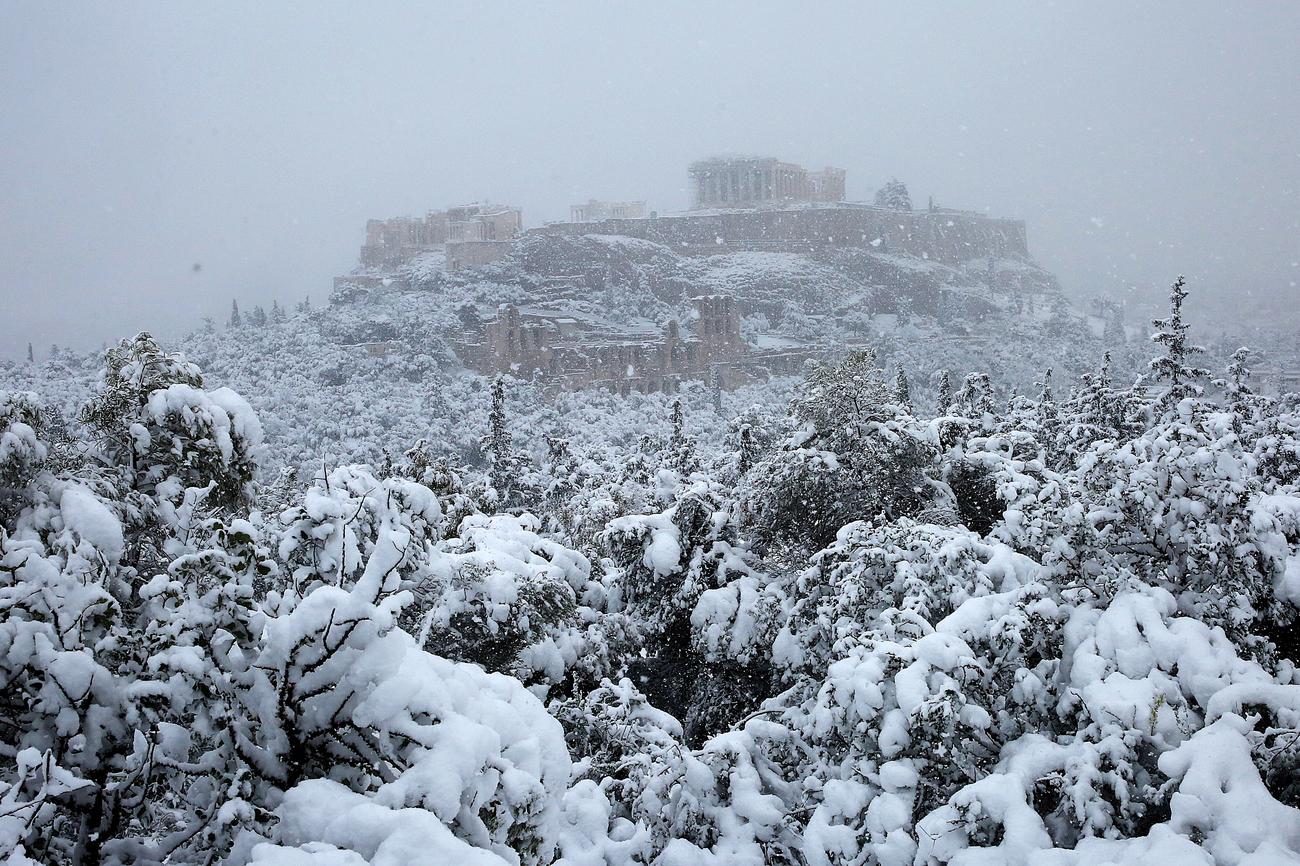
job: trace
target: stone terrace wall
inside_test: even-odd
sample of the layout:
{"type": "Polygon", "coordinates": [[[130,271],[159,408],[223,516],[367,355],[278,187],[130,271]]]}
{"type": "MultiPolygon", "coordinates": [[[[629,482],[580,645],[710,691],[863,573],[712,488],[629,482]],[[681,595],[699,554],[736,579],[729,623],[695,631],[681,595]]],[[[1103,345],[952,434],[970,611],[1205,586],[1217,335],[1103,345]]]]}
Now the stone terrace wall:
{"type": "Polygon", "coordinates": [[[869,247],[881,252],[908,254],[952,265],[987,256],[1029,256],[1024,221],[988,217],[974,213],[942,210],[896,211],[873,207],[840,205],[824,207],[696,213],[636,219],[616,219],[579,223],[554,223],[532,229],[529,233],[557,235],[605,234],[633,237],[659,243],[685,255],[711,255],[745,250],[808,251],[832,246],[869,247]]]}

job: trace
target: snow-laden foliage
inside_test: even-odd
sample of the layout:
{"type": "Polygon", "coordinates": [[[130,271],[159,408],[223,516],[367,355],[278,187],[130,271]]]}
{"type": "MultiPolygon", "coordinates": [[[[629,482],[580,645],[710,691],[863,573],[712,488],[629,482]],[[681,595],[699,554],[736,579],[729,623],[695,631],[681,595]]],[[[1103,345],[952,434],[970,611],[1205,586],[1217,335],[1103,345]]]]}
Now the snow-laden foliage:
{"type": "Polygon", "coordinates": [[[1074,389],[1043,373],[1033,395],[1002,400],[993,374],[959,376],[934,417],[915,408],[907,372],[887,378],[870,352],[810,369],[784,413],[699,393],[625,403],[567,396],[547,405],[529,385],[444,383],[481,403],[453,438],[428,428],[367,465],[278,459],[287,472],[256,475],[266,450],[251,402],[207,384],[197,367],[143,335],[107,352],[104,375],[72,415],[38,393],[0,391],[0,855],[17,864],[563,864],[567,866],[938,866],[942,864],[1300,863],[1300,410],[1254,392],[1242,351],[1213,386],[1189,362],[1179,288],[1159,343],[1156,390],[1122,387],[1104,357],[1074,389]],[[462,466],[463,442],[482,443],[482,461],[462,466]]]}

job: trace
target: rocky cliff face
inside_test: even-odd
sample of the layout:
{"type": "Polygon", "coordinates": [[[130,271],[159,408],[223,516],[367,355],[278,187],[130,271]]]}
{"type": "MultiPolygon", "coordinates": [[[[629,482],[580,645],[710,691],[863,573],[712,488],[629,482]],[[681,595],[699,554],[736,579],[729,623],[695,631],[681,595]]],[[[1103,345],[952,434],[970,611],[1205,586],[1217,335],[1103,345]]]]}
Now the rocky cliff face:
{"type": "Polygon", "coordinates": [[[873,248],[830,246],[804,251],[732,250],[709,255],[683,255],[663,244],[626,236],[531,233],[518,240],[514,254],[505,261],[465,274],[449,275],[413,268],[409,276],[414,289],[466,298],[488,310],[503,302],[570,306],[621,320],[663,321],[690,316],[689,299],[698,295],[725,294],[736,298],[746,319],[763,319],[767,329],[807,332],[810,319],[821,320],[827,340],[861,330],[863,320],[883,314],[934,318],[940,321],[969,315],[994,316],[1031,306],[1048,307],[1060,296],[1056,279],[1027,256],[982,257],[954,264],[873,248]]]}

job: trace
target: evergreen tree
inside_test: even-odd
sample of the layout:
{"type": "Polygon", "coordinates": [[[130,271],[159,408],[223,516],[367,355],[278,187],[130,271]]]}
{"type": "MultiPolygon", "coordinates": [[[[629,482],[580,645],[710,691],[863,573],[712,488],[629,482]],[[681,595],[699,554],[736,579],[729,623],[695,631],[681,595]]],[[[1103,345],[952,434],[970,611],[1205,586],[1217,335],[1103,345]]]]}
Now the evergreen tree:
{"type": "Polygon", "coordinates": [[[521,486],[525,460],[514,451],[512,436],[507,426],[505,376],[497,376],[492,383],[488,434],[480,441],[489,465],[489,481],[499,497],[499,506],[514,504],[521,486]]]}
{"type": "Polygon", "coordinates": [[[910,394],[910,385],[904,369],[901,364],[896,366],[896,372],[894,384],[894,394],[896,403],[908,413],[910,414],[913,410],[910,394]]]}
{"type": "Polygon", "coordinates": [[[952,404],[952,395],[949,372],[945,369],[941,371],[937,394],[937,407],[939,415],[946,414],[952,404]]]}
{"type": "Polygon", "coordinates": [[[1112,347],[1123,346],[1127,341],[1123,320],[1123,309],[1118,303],[1112,302],[1108,305],[1103,335],[1103,340],[1106,345],[1112,347]]]}
{"type": "Polygon", "coordinates": [[[32,343],[28,341],[27,348],[27,362],[34,362],[34,352],[32,343]]]}
{"type": "Polygon", "coordinates": [[[1249,381],[1251,374],[1248,364],[1251,353],[1250,348],[1242,346],[1234,351],[1226,368],[1227,378],[1218,383],[1223,390],[1228,406],[1239,413],[1249,402],[1254,393],[1249,381]]]}
{"type": "Polygon", "coordinates": [[[902,211],[912,211],[912,202],[906,184],[896,178],[892,178],[881,189],[876,192],[874,202],[877,206],[902,211]]]}
{"type": "Polygon", "coordinates": [[[737,432],[737,474],[743,477],[753,465],[755,461],[754,437],[751,426],[745,424],[737,432]]]}
{"type": "Polygon", "coordinates": [[[972,372],[966,376],[962,387],[956,395],[956,402],[961,405],[964,411],[981,415],[993,412],[993,399],[992,390],[988,374],[981,372],[972,372]]]}
{"type": "Polygon", "coordinates": [[[258,304],[249,315],[249,323],[256,327],[264,327],[268,322],[268,318],[265,309],[258,304]]]}
{"type": "Polygon", "coordinates": [[[696,456],[694,439],[686,434],[684,410],[680,399],[675,399],[672,404],[671,425],[671,434],[664,457],[664,465],[683,477],[698,469],[698,460],[696,456]]]}
{"type": "Polygon", "coordinates": [[[106,351],[100,390],[81,409],[79,419],[97,439],[98,457],[105,465],[118,471],[131,489],[172,502],[186,495],[186,488],[203,489],[203,498],[211,506],[233,506],[251,498],[257,451],[261,441],[261,428],[246,401],[226,388],[204,391],[201,371],[180,353],[167,353],[148,333],[143,332],[106,351]]]}
{"type": "Polygon", "coordinates": [[[232,300],[231,312],[229,317],[228,326],[232,328],[241,328],[243,323],[238,305],[237,300],[232,300]]]}
{"type": "Polygon", "coordinates": [[[1150,360],[1148,382],[1163,383],[1164,389],[1157,398],[1156,405],[1158,409],[1168,409],[1187,397],[1199,396],[1204,391],[1199,383],[1209,372],[1192,364],[1193,356],[1204,353],[1204,348],[1189,342],[1189,328],[1182,315],[1183,303],[1188,294],[1184,277],[1180,275],[1172,285],[1170,293],[1170,313],[1168,317],[1152,320],[1155,330],[1150,339],[1164,348],[1165,354],[1150,360]]]}
{"type": "Polygon", "coordinates": [[[503,376],[496,376],[493,381],[491,388],[491,407],[489,415],[488,453],[494,457],[508,453],[512,447],[512,438],[508,428],[505,410],[505,385],[503,376]]]}
{"type": "Polygon", "coordinates": [[[1040,403],[1046,406],[1054,403],[1054,398],[1052,388],[1052,368],[1048,367],[1045,372],[1043,381],[1039,383],[1040,391],[1038,399],[1040,403]]]}
{"type": "Polygon", "coordinates": [[[893,387],[887,383],[884,372],[876,367],[873,351],[854,352],[838,365],[814,365],[789,408],[794,430],[781,447],[753,469],[744,507],[762,543],[797,546],[811,552],[828,542],[850,520],[915,514],[931,502],[937,491],[920,477],[932,459],[929,443],[908,426],[911,419],[896,415],[893,387]]]}

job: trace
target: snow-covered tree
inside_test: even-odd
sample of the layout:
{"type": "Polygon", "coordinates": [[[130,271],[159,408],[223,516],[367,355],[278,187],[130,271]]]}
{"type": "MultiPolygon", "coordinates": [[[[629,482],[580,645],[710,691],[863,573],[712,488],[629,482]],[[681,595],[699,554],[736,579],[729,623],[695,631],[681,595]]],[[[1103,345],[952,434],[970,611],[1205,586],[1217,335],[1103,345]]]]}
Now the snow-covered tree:
{"type": "Polygon", "coordinates": [[[1209,375],[1209,371],[1192,365],[1194,356],[1205,353],[1205,349],[1190,342],[1188,325],[1183,318],[1182,307],[1188,294],[1184,277],[1180,275],[1172,285],[1170,292],[1170,313],[1168,317],[1153,320],[1154,331],[1151,336],[1151,341],[1163,347],[1165,353],[1151,360],[1149,365],[1151,382],[1162,387],[1155,404],[1158,409],[1166,410],[1188,397],[1198,396],[1204,391],[1199,382],[1209,375]]]}
{"type": "Polygon", "coordinates": [[[498,376],[493,380],[491,388],[491,408],[488,418],[489,430],[481,441],[481,448],[488,461],[490,482],[502,504],[509,504],[516,500],[524,485],[522,476],[526,463],[524,456],[515,451],[506,413],[506,393],[504,377],[498,376]]]}
{"type": "Polygon", "coordinates": [[[227,388],[204,391],[201,372],[182,355],[166,352],[146,332],[107,351],[98,393],[82,407],[79,417],[95,438],[100,460],[122,472],[128,484],[134,489],[173,503],[189,488],[204,488],[209,506],[230,505],[249,498],[263,432],[248,402],[227,388]]]}
{"type": "Polygon", "coordinates": [[[907,376],[903,367],[898,364],[896,371],[894,382],[894,397],[896,404],[910,414],[913,408],[911,402],[910,387],[907,376]]]}
{"type": "Polygon", "coordinates": [[[937,404],[937,410],[940,415],[947,413],[952,404],[952,395],[950,379],[948,370],[945,369],[941,371],[938,385],[936,398],[937,404]]]}
{"type": "Polygon", "coordinates": [[[874,202],[877,206],[895,210],[908,211],[912,210],[912,202],[906,184],[893,177],[876,192],[874,202]]]}
{"type": "Polygon", "coordinates": [[[745,514],[762,540],[780,545],[820,546],[832,538],[839,527],[852,520],[879,516],[894,517],[917,513],[938,494],[924,473],[932,458],[929,442],[906,423],[870,352],[858,352],[837,365],[815,367],[790,408],[796,430],[779,449],[752,470],[744,500],[745,514]]]}

